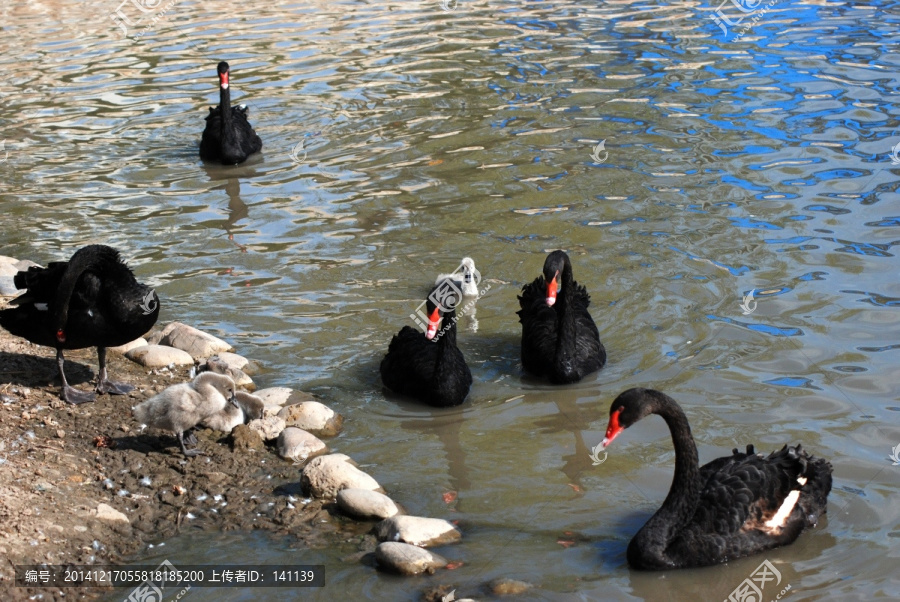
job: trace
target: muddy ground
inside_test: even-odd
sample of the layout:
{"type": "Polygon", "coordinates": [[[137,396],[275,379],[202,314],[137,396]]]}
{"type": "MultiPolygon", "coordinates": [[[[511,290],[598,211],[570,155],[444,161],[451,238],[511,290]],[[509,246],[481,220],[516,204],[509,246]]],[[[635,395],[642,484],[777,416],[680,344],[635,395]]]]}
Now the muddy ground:
{"type": "MultiPolygon", "coordinates": [[[[245,448],[230,435],[209,430],[198,432],[199,447],[209,455],[185,460],[173,435],[158,431],[140,433],[130,408],[171,384],[189,380],[188,368],[151,372],[116,354],[108,354],[111,379],[134,385],[137,389],[127,396],[100,395],[95,402],[72,407],[58,398],[60,386],[53,349],[36,346],[0,331],[0,600],[91,600],[110,592],[102,589],[15,587],[14,565],[50,564],[55,565],[126,564],[149,546],[190,530],[264,530],[290,535],[311,548],[340,543],[357,547],[360,557],[374,549],[375,539],[367,533],[372,525],[341,518],[332,502],[314,501],[303,504],[299,483],[300,467],[279,458],[270,445],[256,450],[245,448]],[[128,522],[97,518],[97,509],[102,502],[127,516],[128,522]],[[149,477],[149,485],[139,482],[149,477]]],[[[96,377],[96,350],[67,352],[66,373],[71,385],[91,390],[96,377]]]]}

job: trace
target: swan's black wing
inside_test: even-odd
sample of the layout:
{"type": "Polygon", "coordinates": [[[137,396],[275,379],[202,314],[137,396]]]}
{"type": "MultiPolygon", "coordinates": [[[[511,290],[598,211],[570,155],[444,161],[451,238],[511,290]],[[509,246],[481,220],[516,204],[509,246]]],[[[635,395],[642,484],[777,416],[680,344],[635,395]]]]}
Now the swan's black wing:
{"type": "Polygon", "coordinates": [[[209,113],[205,119],[206,123],[201,140],[199,153],[202,160],[214,161],[220,159],[221,151],[221,110],[218,106],[214,108],[210,106],[209,113]]]}
{"type": "Polygon", "coordinates": [[[679,567],[701,566],[723,562],[793,542],[805,527],[813,523],[825,509],[825,498],[831,486],[831,466],[823,460],[810,457],[799,447],[786,447],[765,457],[750,453],[735,453],[729,457],[717,459],[700,469],[702,488],[694,516],[673,539],[665,555],[679,567]],[[792,505],[789,497],[795,491],[796,500],[792,505]]]}
{"type": "Polygon", "coordinates": [[[253,129],[247,118],[247,108],[243,106],[232,106],[231,134],[224,136],[222,120],[221,107],[211,108],[206,118],[206,125],[201,139],[200,150],[201,159],[219,161],[228,164],[241,163],[250,155],[261,150],[263,142],[253,129]]]}
{"type": "Polygon", "coordinates": [[[91,256],[92,266],[80,275],[69,301],[68,318],[65,325],[66,339],[64,343],[57,341],[55,318],[57,290],[71,262],[52,262],[45,268],[33,266],[14,275],[14,285],[26,291],[13,301],[16,306],[0,312],[0,325],[11,333],[37,344],[66,349],[77,349],[96,346],[106,347],[124,344],[146,333],[155,323],[159,310],[158,297],[147,287],[137,282],[131,271],[121,260],[117,250],[101,245],[92,245],[75,252],[91,256]],[[144,304],[145,296],[149,305],[144,304]]]}

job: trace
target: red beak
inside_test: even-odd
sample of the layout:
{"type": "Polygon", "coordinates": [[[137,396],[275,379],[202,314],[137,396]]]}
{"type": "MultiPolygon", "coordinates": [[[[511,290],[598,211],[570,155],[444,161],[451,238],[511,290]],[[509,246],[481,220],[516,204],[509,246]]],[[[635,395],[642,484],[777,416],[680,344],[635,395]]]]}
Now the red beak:
{"type": "Polygon", "coordinates": [[[428,327],[426,333],[426,339],[432,340],[436,334],[441,319],[438,308],[435,308],[431,315],[429,317],[428,327]]]}
{"type": "Polygon", "coordinates": [[[230,73],[226,72],[225,73],[221,73],[219,74],[220,80],[220,85],[223,89],[227,89],[229,86],[229,74],[230,73]]]}
{"type": "Polygon", "coordinates": [[[65,333],[63,329],[59,329],[56,333],[56,338],[59,343],[65,343],[66,339],[66,337],[65,333]]]}
{"type": "Polygon", "coordinates": [[[608,426],[605,437],[602,442],[602,446],[605,448],[612,443],[612,441],[625,429],[619,423],[619,416],[622,412],[622,408],[619,408],[610,415],[608,426]]]}
{"type": "MultiPolygon", "coordinates": [[[[546,302],[548,306],[553,306],[556,301],[558,290],[557,277],[556,279],[556,275],[547,285],[547,291],[546,302]]],[[[558,271],[557,274],[558,277],[558,271]]]]}

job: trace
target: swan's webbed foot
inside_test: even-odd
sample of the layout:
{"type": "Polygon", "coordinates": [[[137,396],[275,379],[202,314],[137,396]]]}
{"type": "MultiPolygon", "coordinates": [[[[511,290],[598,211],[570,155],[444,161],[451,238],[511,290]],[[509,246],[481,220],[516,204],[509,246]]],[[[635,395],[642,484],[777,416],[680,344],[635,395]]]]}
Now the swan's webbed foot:
{"type": "Polygon", "coordinates": [[[62,384],[62,390],[60,394],[61,399],[71,404],[76,405],[83,403],[95,401],[95,393],[81,391],[70,386],[67,381],[64,370],[64,357],[62,349],[57,349],[57,356],[56,356],[58,368],[62,384]]]}
{"type": "Polygon", "coordinates": [[[188,450],[185,444],[184,435],[183,431],[178,433],[178,438],[183,454],[187,457],[194,457],[200,455],[206,455],[205,453],[197,449],[188,450]]]}
{"type": "Polygon", "coordinates": [[[123,383],[118,383],[107,380],[100,380],[97,385],[96,391],[101,394],[124,395],[134,390],[134,386],[123,383]]]}
{"type": "Polygon", "coordinates": [[[198,440],[194,431],[193,428],[183,434],[185,444],[194,447],[198,445],[198,440]]]}
{"type": "Polygon", "coordinates": [[[66,384],[64,385],[60,395],[61,399],[70,404],[76,405],[88,402],[94,402],[96,397],[95,393],[81,391],[66,384]]]}
{"type": "Polygon", "coordinates": [[[98,383],[96,387],[96,391],[101,394],[107,393],[115,395],[123,395],[135,389],[133,386],[123,383],[117,383],[109,380],[106,364],[106,347],[98,347],[98,356],[99,368],[98,383]]]}

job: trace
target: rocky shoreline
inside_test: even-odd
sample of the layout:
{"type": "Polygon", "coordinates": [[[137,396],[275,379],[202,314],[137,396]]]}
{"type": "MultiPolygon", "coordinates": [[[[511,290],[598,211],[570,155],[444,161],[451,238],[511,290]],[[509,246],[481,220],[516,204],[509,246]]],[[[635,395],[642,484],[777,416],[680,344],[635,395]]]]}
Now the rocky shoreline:
{"type": "MultiPolygon", "coordinates": [[[[54,349],[34,345],[0,330],[0,541],[0,553],[8,560],[0,568],[0,600],[94,599],[109,592],[100,588],[15,587],[14,565],[62,565],[125,564],[152,545],[192,529],[225,531],[262,529],[300,539],[299,544],[314,548],[355,541],[358,552],[347,559],[399,575],[417,575],[455,566],[425,547],[456,542],[463,536],[456,526],[441,519],[406,516],[373,477],[360,470],[346,454],[330,453],[323,439],[339,435],[343,418],[305,392],[279,387],[254,391],[265,405],[264,417],[236,427],[230,434],[203,428],[195,433],[206,456],[184,458],[172,433],[142,428],[131,415],[131,408],[171,385],[189,381],[198,369],[228,374],[245,390],[256,390],[250,374],[258,368],[253,362],[233,353],[228,342],[175,321],[109,354],[109,370],[117,379],[136,387],[126,396],[99,395],[96,402],[73,406],[60,400],[54,349]]],[[[69,382],[85,390],[94,378],[94,349],[66,352],[69,382]]],[[[451,589],[437,584],[424,598],[440,600],[451,589]]],[[[0,278],[6,278],[15,260],[0,257],[0,278]]],[[[1,310],[11,297],[0,297],[1,310]]],[[[503,590],[488,586],[489,593],[498,594],[503,590]]]]}

